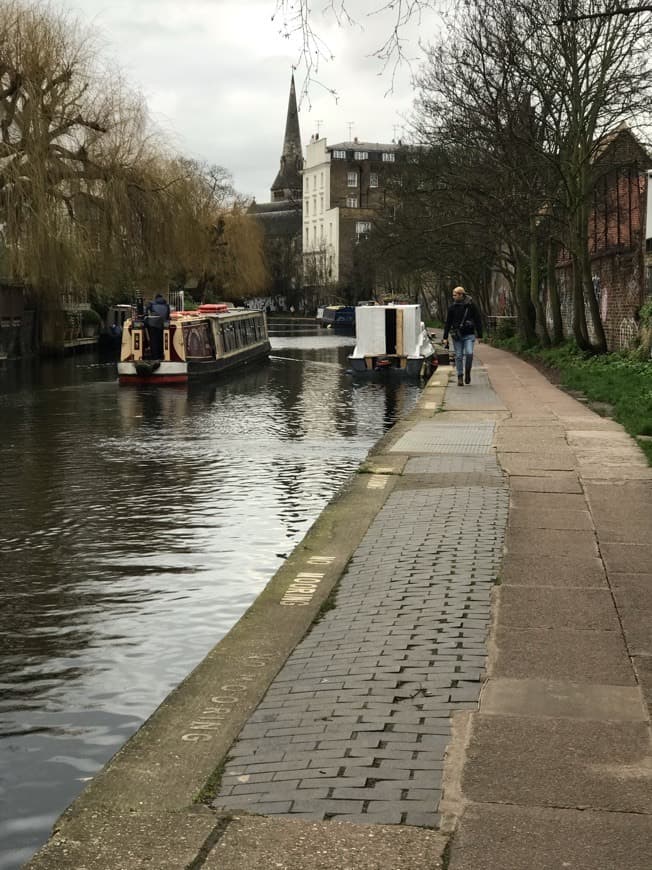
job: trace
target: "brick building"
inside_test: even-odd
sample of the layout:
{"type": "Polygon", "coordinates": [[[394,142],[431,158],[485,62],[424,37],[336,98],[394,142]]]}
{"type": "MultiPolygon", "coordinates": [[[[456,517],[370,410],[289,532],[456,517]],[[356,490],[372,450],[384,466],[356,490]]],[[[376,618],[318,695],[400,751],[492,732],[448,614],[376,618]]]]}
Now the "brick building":
{"type": "MultiPolygon", "coordinates": [[[[636,343],[638,331],[637,312],[652,290],[652,208],[647,208],[650,157],[628,127],[623,125],[604,139],[594,158],[595,184],[588,228],[594,290],[598,299],[609,350],[627,349],[636,343]]],[[[572,335],[572,265],[567,254],[561,254],[557,269],[565,334],[572,335]]]]}
{"type": "Polygon", "coordinates": [[[343,142],[328,146],[325,138],[313,137],[307,148],[303,172],[303,239],[304,281],[342,287],[351,283],[353,276],[354,254],[357,242],[369,233],[375,214],[388,207],[387,176],[406,150],[398,143],[343,142]]]}

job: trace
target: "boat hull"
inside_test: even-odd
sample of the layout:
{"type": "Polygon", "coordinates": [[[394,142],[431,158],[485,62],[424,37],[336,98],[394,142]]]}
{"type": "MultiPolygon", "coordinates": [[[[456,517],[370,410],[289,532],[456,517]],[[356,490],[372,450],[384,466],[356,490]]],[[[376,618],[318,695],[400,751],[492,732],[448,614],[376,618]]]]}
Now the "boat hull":
{"type": "Polygon", "coordinates": [[[218,359],[193,359],[183,362],[173,362],[161,361],[157,367],[149,371],[131,361],[122,362],[118,363],[118,375],[119,383],[124,385],[133,384],[137,385],[150,384],[185,384],[192,380],[219,375],[223,371],[268,357],[271,347],[269,341],[265,341],[255,346],[246,348],[218,359]]]}
{"type": "Polygon", "coordinates": [[[427,379],[436,370],[438,363],[435,353],[426,356],[412,357],[385,356],[347,357],[351,373],[358,376],[373,377],[387,377],[411,379],[427,379]]]}

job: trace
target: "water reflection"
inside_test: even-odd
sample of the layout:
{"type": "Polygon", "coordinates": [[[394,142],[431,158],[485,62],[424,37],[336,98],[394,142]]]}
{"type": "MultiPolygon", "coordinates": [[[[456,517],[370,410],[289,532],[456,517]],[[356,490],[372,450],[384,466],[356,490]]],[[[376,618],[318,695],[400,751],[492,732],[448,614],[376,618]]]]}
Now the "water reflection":
{"type": "Polygon", "coordinates": [[[0,458],[3,470],[3,499],[0,505],[0,552],[4,575],[0,591],[0,870],[18,867],[47,836],[52,822],[99,768],[238,619],[380,435],[416,400],[416,386],[355,385],[345,371],[350,339],[298,328],[290,335],[273,337],[272,359],[224,379],[187,388],[117,388],[114,365],[80,357],[38,364],[8,364],[0,374],[0,458]]]}

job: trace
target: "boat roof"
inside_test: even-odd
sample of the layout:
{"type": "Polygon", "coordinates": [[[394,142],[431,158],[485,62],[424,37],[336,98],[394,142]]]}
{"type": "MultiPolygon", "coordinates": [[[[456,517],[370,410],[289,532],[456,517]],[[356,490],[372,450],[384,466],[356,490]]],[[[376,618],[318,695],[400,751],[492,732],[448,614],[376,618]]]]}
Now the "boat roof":
{"type": "Polygon", "coordinates": [[[202,319],[208,317],[213,317],[226,318],[236,316],[262,314],[261,310],[256,309],[229,307],[228,309],[216,311],[202,311],[198,310],[180,311],[173,311],[170,315],[175,319],[202,319]]]}

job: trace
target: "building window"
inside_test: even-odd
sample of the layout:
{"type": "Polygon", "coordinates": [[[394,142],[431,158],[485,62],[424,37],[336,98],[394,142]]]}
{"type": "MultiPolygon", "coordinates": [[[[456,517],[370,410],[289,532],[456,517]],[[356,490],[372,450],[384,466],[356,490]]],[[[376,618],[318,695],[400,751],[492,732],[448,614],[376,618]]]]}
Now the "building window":
{"type": "Polygon", "coordinates": [[[316,196],[317,195],[313,196],[313,216],[317,216],[317,198],[316,196]]]}
{"type": "Polygon", "coordinates": [[[334,149],[333,154],[334,159],[346,159],[346,151],[344,150],[335,150],[334,149]]]}
{"type": "Polygon", "coordinates": [[[310,228],[306,227],[306,246],[309,246],[309,229],[310,228]]]}
{"type": "Polygon", "coordinates": [[[332,244],[333,238],[333,224],[331,223],[329,223],[329,242],[331,242],[332,244]]]}
{"type": "Polygon", "coordinates": [[[309,217],[309,200],[310,199],[306,198],[305,203],[305,216],[308,217],[309,217]]]}
{"type": "Polygon", "coordinates": [[[320,187],[323,188],[324,184],[324,174],[322,171],[320,174],[320,187]]]}
{"type": "Polygon", "coordinates": [[[324,198],[322,193],[320,196],[320,212],[324,213],[323,212],[324,210],[324,198]]]}
{"type": "Polygon", "coordinates": [[[358,208],[358,196],[349,195],[346,199],[346,208],[358,208]]]}
{"type": "Polygon", "coordinates": [[[320,222],[320,234],[319,232],[320,237],[320,241],[323,242],[325,238],[323,222],[320,222]]]}
{"type": "Polygon", "coordinates": [[[379,184],[379,178],[378,173],[370,173],[370,177],[369,184],[370,188],[378,188],[379,184]]]}
{"type": "Polygon", "coordinates": [[[358,173],[354,171],[348,171],[347,174],[347,187],[358,187],[358,173]]]}
{"type": "Polygon", "coordinates": [[[356,235],[364,235],[368,234],[371,230],[371,222],[365,221],[356,221],[356,235]]]}
{"type": "Polygon", "coordinates": [[[317,182],[317,178],[316,173],[313,177],[313,192],[316,188],[317,182]]]}
{"type": "Polygon", "coordinates": [[[357,160],[363,160],[368,159],[368,152],[366,151],[355,151],[354,154],[354,159],[357,160]]]}
{"type": "Polygon", "coordinates": [[[313,247],[316,247],[317,241],[317,229],[316,225],[314,226],[313,227],[313,247]]]}
{"type": "Polygon", "coordinates": [[[382,158],[383,162],[394,162],[395,160],[395,154],[392,152],[383,152],[382,154],[382,158]]]}

